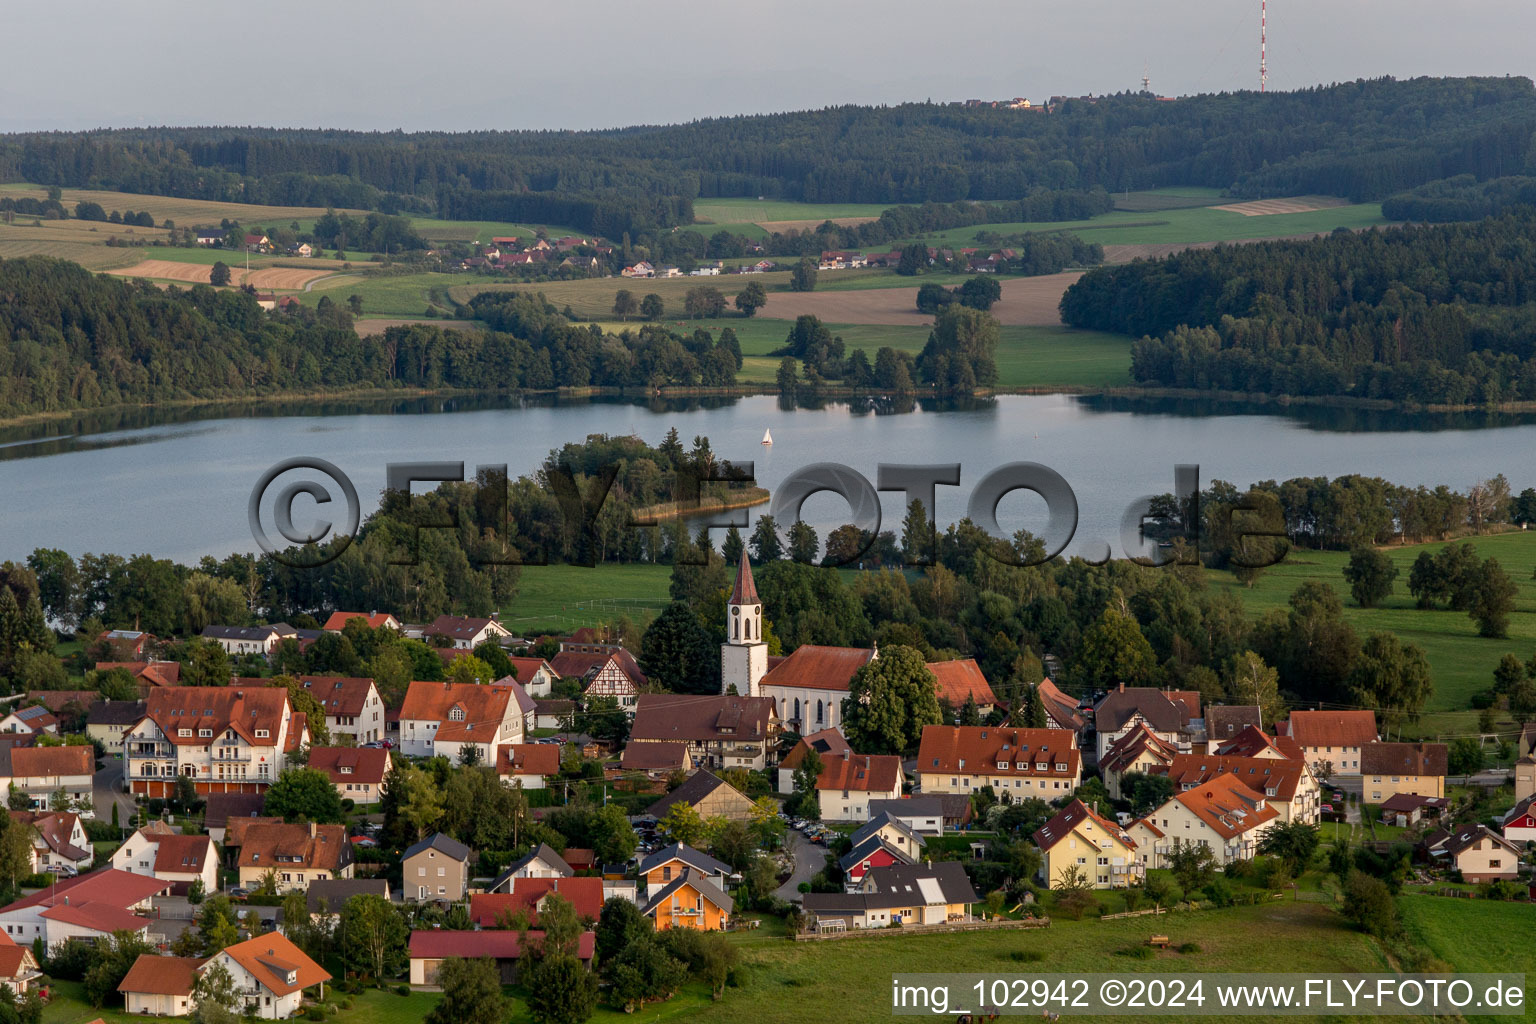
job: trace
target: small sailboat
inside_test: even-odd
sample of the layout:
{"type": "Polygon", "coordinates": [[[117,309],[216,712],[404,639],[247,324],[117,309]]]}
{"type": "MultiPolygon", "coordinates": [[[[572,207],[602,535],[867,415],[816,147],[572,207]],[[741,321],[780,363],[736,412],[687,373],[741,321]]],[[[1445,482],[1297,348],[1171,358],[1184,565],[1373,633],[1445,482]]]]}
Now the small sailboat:
{"type": "Polygon", "coordinates": [[[761,443],[762,445],[771,447],[774,443],[771,434],[771,430],[765,429],[765,433],[761,443]]]}

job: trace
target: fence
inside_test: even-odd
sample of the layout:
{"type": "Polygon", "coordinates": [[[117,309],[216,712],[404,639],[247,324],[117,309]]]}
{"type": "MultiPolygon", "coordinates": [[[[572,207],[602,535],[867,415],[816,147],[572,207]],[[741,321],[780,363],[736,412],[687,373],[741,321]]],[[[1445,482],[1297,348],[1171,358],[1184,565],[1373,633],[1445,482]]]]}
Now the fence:
{"type": "Polygon", "coordinates": [[[796,933],[792,938],[797,941],[833,940],[854,937],[885,937],[905,935],[936,934],[981,931],[1022,930],[1045,928],[1052,924],[1048,917],[1013,920],[957,922],[932,925],[908,925],[896,927],[850,929],[842,931],[796,933]]]}

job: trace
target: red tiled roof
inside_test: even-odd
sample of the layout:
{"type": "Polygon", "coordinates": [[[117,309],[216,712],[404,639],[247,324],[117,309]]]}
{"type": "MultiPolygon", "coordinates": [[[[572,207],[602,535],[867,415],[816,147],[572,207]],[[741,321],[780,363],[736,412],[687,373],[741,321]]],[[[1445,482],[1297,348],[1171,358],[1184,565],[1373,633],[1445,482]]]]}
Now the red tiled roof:
{"type": "Polygon", "coordinates": [[[227,729],[233,729],[253,746],[276,746],[286,717],[291,713],[286,687],[241,685],[226,687],[169,686],[152,689],[148,695],[145,715],[157,725],[172,744],[190,746],[209,746],[210,738],[197,736],[200,730],[208,729],[215,738],[227,729]],[[266,730],[267,737],[256,738],[258,730],[266,730]],[[178,735],[184,729],[192,733],[188,736],[178,735]]]}
{"type": "Polygon", "coordinates": [[[1256,793],[1265,794],[1271,789],[1275,790],[1274,799],[1288,801],[1293,800],[1306,767],[1304,762],[1290,759],[1190,754],[1181,754],[1173,758],[1167,769],[1176,791],[1196,786],[1222,774],[1230,774],[1256,793]]]}
{"type": "Polygon", "coordinates": [[[1117,732],[1138,715],[1159,732],[1174,733],[1187,726],[1190,719],[1198,716],[1198,693],[1193,697],[1194,707],[1190,707],[1187,691],[1165,691],[1149,687],[1130,687],[1110,691],[1095,707],[1095,723],[1100,734],[1117,732]]]}
{"type": "Polygon", "coordinates": [[[400,711],[401,720],[435,721],[440,723],[435,738],[440,742],[445,740],[493,743],[500,725],[507,718],[509,702],[514,698],[510,687],[483,686],[471,683],[412,681],[400,711]],[[456,707],[462,712],[462,717],[456,719],[451,715],[456,707]]]}
{"type": "Polygon", "coordinates": [[[122,931],[136,932],[147,928],[151,922],[149,918],[139,916],[127,910],[96,902],[76,904],[57,904],[41,912],[40,917],[103,933],[122,931]]]}
{"type": "Polygon", "coordinates": [[[346,838],[346,830],[342,825],[322,824],[314,825],[277,823],[247,826],[242,837],[238,866],[262,869],[315,868],[336,871],[352,861],[351,847],[346,838]],[[312,827],[315,831],[314,835],[309,834],[312,827]]]}
{"type": "Polygon", "coordinates": [[[537,904],[551,893],[557,893],[572,904],[578,918],[596,920],[600,915],[604,899],[603,879],[595,877],[565,877],[561,878],[513,878],[511,892],[473,895],[470,901],[470,918],[482,928],[495,928],[503,914],[514,915],[520,910],[527,910],[530,925],[538,925],[537,904]]]}
{"type": "MultiPolygon", "coordinates": [[[[515,959],[521,956],[521,933],[511,930],[460,931],[442,930],[412,931],[409,942],[411,959],[442,959],[450,957],[471,958],[515,959]]],[[[595,934],[587,930],[579,936],[577,953],[578,959],[589,960],[593,957],[595,934]]],[[[526,932],[530,945],[537,947],[543,942],[544,932],[531,930],[526,932]]]]}
{"type": "Polygon", "coordinates": [[[204,958],[189,958],[158,955],[146,952],[138,957],[118,987],[118,992],[154,995],[187,996],[191,994],[196,980],[196,970],[208,961],[204,958]]]}
{"type": "Polygon", "coordinates": [[[15,901],[2,909],[7,911],[37,906],[45,907],[64,906],[66,897],[72,905],[101,905],[125,911],[152,896],[169,891],[170,883],[145,876],[109,868],[104,868],[69,879],[61,879],[48,887],[15,901]]]}
{"type": "Polygon", "coordinates": [[[19,946],[7,937],[5,942],[0,944],[0,980],[13,982],[28,970],[36,970],[38,966],[30,948],[19,946]]]}
{"type": "Polygon", "coordinates": [[[924,727],[915,770],[920,773],[936,772],[1069,779],[1078,776],[1081,754],[1075,745],[1075,734],[1067,730],[930,725],[924,727]],[[1007,767],[999,769],[998,763],[1006,763],[1007,767]],[[1044,771],[1036,766],[1044,763],[1044,771]]]}
{"type": "Polygon", "coordinates": [[[816,783],[817,790],[840,790],[883,793],[900,792],[902,775],[901,758],[896,755],[877,755],[851,754],[844,756],[827,757],[823,761],[823,770],[816,783]]]}
{"type": "Polygon", "coordinates": [[[376,629],[389,625],[395,618],[388,613],[379,613],[367,614],[359,612],[346,612],[338,611],[332,613],[321,628],[325,630],[338,632],[344,629],[346,623],[354,619],[362,619],[370,629],[376,629]]]}
{"type": "Polygon", "coordinates": [[[1277,739],[1268,735],[1255,726],[1250,725],[1245,727],[1234,736],[1218,745],[1215,750],[1216,754],[1224,756],[1257,757],[1267,752],[1282,757],[1291,757],[1280,745],[1277,739]]]}
{"type": "Polygon", "coordinates": [[[141,837],[155,844],[156,854],[154,869],[156,873],[170,873],[199,874],[216,856],[211,838],[205,835],[194,835],[151,833],[141,833],[141,837]]]}
{"type": "Polygon", "coordinates": [[[1136,761],[1143,753],[1149,751],[1163,764],[1167,764],[1178,752],[1177,746],[1160,738],[1143,721],[1116,740],[1106,751],[1100,763],[1101,770],[1107,773],[1123,771],[1136,761]]]}
{"type": "Polygon", "coordinates": [[[89,776],[95,773],[94,747],[86,745],[72,745],[51,747],[17,747],[10,752],[13,776],[24,778],[36,778],[48,776],[89,776]]]}
{"type": "Polygon", "coordinates": [[[550,674],[557,675],[546,660],[538,657],[510,657],[509,660],[513,667],[516,680],[525,686],[538,674],[541,668],[550,674]]]}
{"type": "Polygon", "coordinates": [[[936,677],[939,700],[947,700],[952,707],[959,708],[970,698],[980,707],[995,706],[998,700],[974,659],[957,659],[948,661],[928,663],[927,668],[936,677]]]}
{"type": "Polygon", "coordinates": [[[98,662],[95,667],[97,671],[105,671],[116,668],[122,668],[130,672],[136,678],[157,686],[175,686],[180,682],[180,663],[172,661],[140,662],[112,661],[110,662],[98,662]]]}
{"type": "Polygon", "coordinates": [[[671,742],[649,742],[631,743],[624,748],[620,762],[622,769],[641,771],[655,771],[677,769],[686,769],[692,766],[686,743],[681,741],[671,742]]]}
{"type": "Polygon", "coordinates": [[[101,699],[100,693],[95,690],[28,690],[25,695],[26,702],[37,701],[56,715],[70,704],[77,704],[83,709],[88,709],[91,704],[101,699]]]}
{"type": "Polygon", "coordinates": [[[370,691],[375,690],[374,679],[367,677],[321,676],[300,676],[300,682],[322,706],[327,716],[354,716],[362,714],[370,691]]]}
{"type": "Polygon", "coordinates": [[[853,749],[839,729],[829,728],[802,737],[779,763],[779,767],[792,770],[797,768],[811,749],[815,749],[822,758],[853,753],[853,749]]]}
{"type": "Polygon", "coordinates": [[[761,681],[760,686],[781,686],[844,691],[848,690],[853,675],[874,657],[874,651],[870,649],[807,645],[802,645],[767,673],[761,681]]]}
{"type": "Polygon", "coordinates": [[[1293,711],[1287,721],[1279,724],[1276,731],[1292,738],[1302,747],[1362,747],[1377,740],[1377,732],[1374,712],[1368,710],[1358,711],[1293,711]]]}
{"type": "Polygon", "coordinates": [[[267,932],[226,948],[223,952],[259,980],[263,986],[280,997],[330,980],[331,976],[293,943],[279,932],[267,932]],[[286,979],[291,969],[296,979],[291,983],[286,979]]]}
{"type": "Polygon", "coordinates": [[[1049,678],[1043,680],[1036,686],[1036,694],[1042,701],[1048,715],[1052,719],[1061,727],[1076,730],[1084,727],[1085,721],[1077,709],[1078,702],[1061,691],[1049,678]]]}
{"type": "Polygon", "coordinates": [[[1439,743],[1373,742],[1361,747],[1360,769],[1362,774],[1376,775],[1445,776],[1448,770],[1448,745],[1439,743]]]}
{"type": "Polygon", "coordinates": [[[1181,803],[1225,840],[1252,830],[1277,817],[1278,812],[1266,802],[1263,795],[1252,790],[1232,774],[1220,774],[1192,790],[1175,793],[1174,799],[1181,803]]]}
{"type": "Polygon", "coordinates": [[[1108,834],[1133,849],[1138,845],[1126,834],[1124,828],[1098,814],[1081,800],[1075,798],[1033,834],[1034,841],[1041,850],[1048,850],[1067,836],[1086,820],[1091,820],[1108,834]]]}
{"type": "Polygon", "coordinates": [[[424,630],[427,637],[441,635],[456,640],[469,640],[494,623],[499,630],[500,624],[489,618],[483,618],[447,615],[440,615],[424,630]]]}
{"type": "Polygon", "coordinates": [[[559,773],[561,748],[554,744],[512,744],[501,747],[498,754],[497,771],[501,776],[520,775],[554,776],[559,773]]]}
{"type": "Polygon", "coordinates": [[[677,740],[701,742],[723,741],[760,742],[770,735],[775,718],[774,702],[771,698],[724,695],[642,694],[638,697],[631,733],[631,741],[677,740]]]}
{"type": "Polygon", "coordinates": [[[309,755],[309,767],[326,773],[333,784],[350,782],[376,785],[382,784],[389,767],[389,754],[388,750],[373,748],[311,747],[309,755]]]}

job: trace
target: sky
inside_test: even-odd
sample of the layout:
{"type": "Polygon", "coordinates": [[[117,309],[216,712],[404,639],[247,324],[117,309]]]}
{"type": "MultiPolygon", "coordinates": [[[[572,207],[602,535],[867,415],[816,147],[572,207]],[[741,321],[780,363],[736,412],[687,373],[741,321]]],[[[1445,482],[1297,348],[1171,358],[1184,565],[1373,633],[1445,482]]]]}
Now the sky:
{"type": "MultiPolygon", "coordinates": [[[[1170,96],[1258,87],[1259,0],[813,0],[683,2],[678,0],[270,0],[237,4],[218,0],[78,0],[68,5],[20,4],[6,14],[7,48],[0,66],[0,132],[154,125],[249,125],[377,130],[588,129],[827,106],[1116,92],[1139,87],[1144,72],[1157,93],[1170,96]]],[[[1522,0],[1269,0],[1269,86],[1282,90],[1367,76],[1536,75],[1536,2],[1522,0]]]]}

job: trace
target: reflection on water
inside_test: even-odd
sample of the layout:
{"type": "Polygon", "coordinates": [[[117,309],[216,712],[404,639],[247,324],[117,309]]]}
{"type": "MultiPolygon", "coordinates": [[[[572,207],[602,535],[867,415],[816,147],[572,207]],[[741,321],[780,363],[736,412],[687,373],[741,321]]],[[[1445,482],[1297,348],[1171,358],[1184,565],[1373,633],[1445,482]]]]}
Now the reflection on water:
{"type": "Polygon", "coordinates": [[[1207,399],[1094,395],[1076,397],[1075,402],[1088,412],[1157,415],[1196,418],[1223,416],[1256,416],[1283,417],[1305,428],[1323,432],[1364,433],[1495,429],[1536,423],[1536,412],[1515,413],[1492,410],[1477,410],[1461,412],[1412,412],[1396,409],[1379,409],[1290,403],[1286,404],[1207,399]]]}

